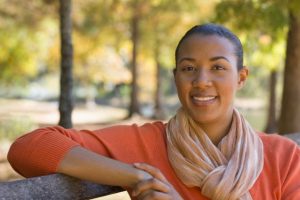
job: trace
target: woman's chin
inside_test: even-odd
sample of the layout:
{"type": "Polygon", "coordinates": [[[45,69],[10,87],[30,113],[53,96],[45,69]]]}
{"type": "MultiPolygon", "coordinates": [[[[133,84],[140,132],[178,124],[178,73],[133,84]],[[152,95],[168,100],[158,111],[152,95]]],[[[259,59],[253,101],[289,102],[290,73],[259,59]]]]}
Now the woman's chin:
{"type": "Polygon", "coordinates": [[[191,113],[190,115],[194,121],[201,125],[209,124],[215,121],[216,117],[211,113],[203,114],[205,113],[198,114],[200,113],[191,113]]]}

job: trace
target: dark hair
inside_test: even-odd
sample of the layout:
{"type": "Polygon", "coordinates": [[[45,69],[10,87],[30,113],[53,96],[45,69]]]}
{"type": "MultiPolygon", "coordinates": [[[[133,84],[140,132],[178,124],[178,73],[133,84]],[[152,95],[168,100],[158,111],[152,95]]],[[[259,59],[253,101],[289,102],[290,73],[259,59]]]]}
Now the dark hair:
{"type": "Polygon", "coordinates": [[[175,61],[177,62],[179,48],[184,41],[192,35],[197,34],[203,35],[206,36],[214,35],[226,38],[227,39],[234,45],[235,49],[235,54],[237,58],[237,66],[238,70],[242,69],[243,65],[243,48],[241,43],[238,37],[229,30],[223,26],[210,23],[207,24],[199,25],[193,27],[185,33],[185,34],[181,39],[178,44],[176,48],[175,55],[175,61]]]}

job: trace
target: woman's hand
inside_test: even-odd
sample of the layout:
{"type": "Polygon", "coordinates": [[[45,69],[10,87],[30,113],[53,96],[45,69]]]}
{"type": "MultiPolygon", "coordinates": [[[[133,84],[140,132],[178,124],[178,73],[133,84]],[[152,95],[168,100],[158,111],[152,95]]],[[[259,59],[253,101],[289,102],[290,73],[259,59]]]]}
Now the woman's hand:
{"type": "Polygon", "coordinates": [[[141,181],[136,184],[133,189],[132,196],[136,197],[140,200],[183,200],[183,199],[174,188],[167,180],[161,172],[160,170],[150,165],[143,163],[134,163],[135,167],[144,171],[150,174],[153,178],[141,181]]]}

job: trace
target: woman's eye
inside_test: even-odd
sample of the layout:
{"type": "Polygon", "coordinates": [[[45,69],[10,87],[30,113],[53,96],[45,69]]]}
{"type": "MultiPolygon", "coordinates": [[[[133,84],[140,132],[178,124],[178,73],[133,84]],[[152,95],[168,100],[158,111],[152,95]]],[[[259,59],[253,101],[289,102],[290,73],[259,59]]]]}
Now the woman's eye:
{"type": "Polygon", "coordinates": [[[214,70],[224,70],[225,68],[223,66],[219,65],[215,65],[211,68],[214,70]]]}
{"type": "Polygon", "coordinates": [[[182,70],[183,71],[196,71],[196,67],[190,66],[185,66],[187,67],[183,67],[182,70]]]}

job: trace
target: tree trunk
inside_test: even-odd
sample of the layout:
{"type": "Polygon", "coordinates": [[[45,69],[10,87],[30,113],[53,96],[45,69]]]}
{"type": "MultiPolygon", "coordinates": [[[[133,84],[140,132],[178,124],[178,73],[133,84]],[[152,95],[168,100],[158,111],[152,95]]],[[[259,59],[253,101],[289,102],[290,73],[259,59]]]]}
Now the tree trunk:
{"type": "Polygon", "coordinates": [[[159,58],[159,45],[158,41],[156,42],[155,53],[156,73],[156,83],[155,92],[155,96],[154,103],[155,101],[154,109],[154,113],[153,118],[156,119],[163,119],[165,118],[165,114],[163,110],[162,103],[162,90],[161,77],[162,67],[159,58]]]}
{"type": "Polygon", "coordinates": [[[270,88],[269,97],[268,112],[267,125],[265,131],[267,133],[274,133],[277,131],[276,112],[276,94],[277,76],[277,71],[275,70],[274,69],[271,73],[270,71],[269,90],[270,88]]]}
{"type": "Polygon", "coordinates": [[[284,77],[283,95],[282,99],[281,112],[279,127],[279,133],[284,134],[291,133],[300,132],[300,86],[299,82],[300,74],[300,16],[295,13],[290,12],[290,21],[287,42],[286,59],[284,77]]]}
{"type": "Polygon", "coordinates": [[[60,89],[59,108],[60,116],[59,125],[60,125],[66,128],[72,128],[72,121],[73,99],[72,93],[73,79],[72,75],[73,59],[72,33],[72,25],[71,12],[72,0],[60,0],[60,25],[61,47],[61,68],[60,85],[60,89]]]}
{"type": "Polygon", "coordinates": [[[138,98],[138,93],[139,93],[138,89],[138,85],[137,80],[138,80],[137,61],[137,51],[139,39],[139,16],[136,9],[132,9],[134,10],[132,19],[131,24],[131,31],[132,33],[131,38],[133,47],[132,48],[132,55],[131,72],[132,74],[131,91],[129,113],[128,117],[130,117],[135,113],[140,113],[138,98]]]}

